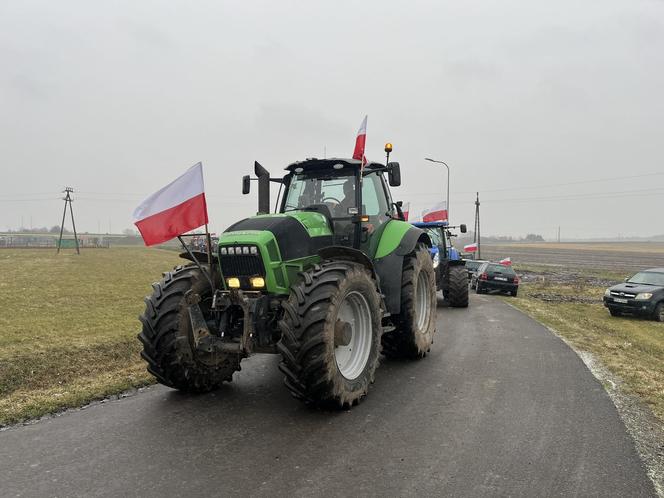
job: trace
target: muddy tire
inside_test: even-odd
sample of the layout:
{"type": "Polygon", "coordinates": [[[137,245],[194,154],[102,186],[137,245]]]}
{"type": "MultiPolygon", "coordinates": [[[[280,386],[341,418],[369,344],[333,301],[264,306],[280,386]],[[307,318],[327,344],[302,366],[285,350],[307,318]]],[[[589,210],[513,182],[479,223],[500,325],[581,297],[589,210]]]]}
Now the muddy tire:
{"type": "Polygon", "coordinates": [[[655,308],[654,317],[655,320],[660,322],[664,322],[664,302],[660,302],[655,308]]]}
{"type": "Polygon", "coordinates": [[[481,294],[485,291],[481,289],[479,282],[477,282],[475,286],[476,295],[477,294],[481,294]]]}
{"type": "Polygon", "coordinates": [[[380,354],[382,312],[380,295],[375,281],[363,266],[348,262],[330,261],[315,266],[311,270],[301,273],[301,280],[292,286],[289,298],[284,305],[284,317],[279,323],[282,336],[277,346],[282,358],[279,368],[285,374],[284,383],[294,397],[310,405],[326,408],[338,409],[349,408],[358,403],[367,393],[377,367],[380,354]]]}
{"type": "Polygon", "coordinates": [[[396,329],[384,334],[382,342],[384,354],[389,357],[398,357],[414,359],[423,358],[430,349],[435,331],[437,303],[435,273],[427,247],[420,244],[415,251],[404,258],[402,277],[401,298],[401,312],[395,319],[396,329]]]}
{"type": "Polygon", "coordinates": [[[518,291],[516,290],[512,291],[510,291],[510,295],[513,297],[517,297],[518,291]]]}
{"type": "Polygon", "coordinates": [[[464,266],[454,266],[449,268],[449,302],[452,307],[468,307],[469,299],[469,295],[467,279],[467,273],[464,266]]]}
{"type": "Polygon", "coordinates": [[[237,355],[225,353],[207,353],[194,349],[188,308],[185,302],[185,295],[190,289],[201,296],[200,308],[207,318],[212,295],[208,281],[195,265],[177,266],[173,271],[165,273],[163,279],[153,285],[153,294],[145,298],[146,308],[144,312],[139,318],[142,323],[142,330],[138,336],[143,346],[141,356],[148,364],[147,369],[161,384],[187,392],[204,392],[216,389],[225,381],[231,381],[233,373],[240,368],[240,359],[237,355]]]}
{"type": "Polygon", "coordinates": [[[615,317],[622,316],[622,313],[618,310],[614,308],[609,308],[609,312],[611,316],[615,317]]]}

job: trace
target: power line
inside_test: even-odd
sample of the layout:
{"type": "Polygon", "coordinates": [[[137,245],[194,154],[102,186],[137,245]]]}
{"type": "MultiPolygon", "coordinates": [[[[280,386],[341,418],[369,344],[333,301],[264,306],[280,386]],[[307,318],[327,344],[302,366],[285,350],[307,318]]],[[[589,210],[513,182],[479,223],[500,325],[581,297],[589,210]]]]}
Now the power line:
{"type": "Polygon", "coordinates": [[[41,197],[43,198],[25,199],[0,199],[0,202],[33,202],[58,200],[59,201],[63,199],[60,197],[41,197]]]}

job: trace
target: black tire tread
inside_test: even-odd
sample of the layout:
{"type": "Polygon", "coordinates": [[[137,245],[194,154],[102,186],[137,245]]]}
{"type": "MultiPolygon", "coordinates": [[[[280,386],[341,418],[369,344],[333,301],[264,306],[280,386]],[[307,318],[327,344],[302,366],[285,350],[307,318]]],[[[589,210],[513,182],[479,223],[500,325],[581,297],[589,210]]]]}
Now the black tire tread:
{"type": "Polygon", "coordinates": [[[452,307],[468,307],[469,301],[469,296],[467,274],[464,266],[454,266],[449,268],[449,302],[452,307]]]}
{"type": "Polygon", "coordinates": [[[189,392],[206,392],[216,389],[225,381],[231,381],[233,372],[240,369],[240,358],[234,355],[217,354],[214,361],[199,362],[191,347],[189,337],[189,320],[184,303],[184,294],[192,288],[202,289],[207,285],[207,281],[195,264],[177,266],[173,271],[164,273],[163,279],[152,285],[153,293],[145,298],[146,309],[139,318],[143,327],[137,337],[143,345],[141,356],[147,363],[147,369],[160,383],[173,388],[189,392]]]}
{"type": "Polygon", "coordinates": [[[404,258],[402,277],[401,298],[401,313],[394,317],[396,329],[382,335],[383,354],[391,358],[400,358],[417,359],[424,358],[429,351],[435,331],[436,309],[436,290],[435,273],[428,250],[425,245],[418,245],[415,250],[404,258]],[[430,336],[429,340],[424,342],[416,340],[419,333],[415,329],[413,313],[415,294],[414,276],[417,270],[422,271],[426,265],[431,275],[432,314],[430,318],[429,328],[427,332],[430,336]]]}
{"type": "Polygon", "coordinates": [[[276,346],[282,357],[279,367],[285,376],[284,383],[294,397],[310,405],[334,409],[346,409],[358,403],[367,393],[369,386],[373,381],[380,354],[380,344],[382,309],[380,296],[376,283],[363,266],[348,262],[334,261],[325,261],[300,274],[301,280],[292,286],[289,298],[283,305],[284,314],[279,323],[281,338],[276,346]],[[334,307],[340,305],[342,285],[350,281],[365,281],[373,290],[363,294],[372,309],[374,330],[374,347],[363,373],[355,380],[349,381],[339,374],[334,356],[333,333],[330,329],[331,320],[336,316],[334,307]]]}

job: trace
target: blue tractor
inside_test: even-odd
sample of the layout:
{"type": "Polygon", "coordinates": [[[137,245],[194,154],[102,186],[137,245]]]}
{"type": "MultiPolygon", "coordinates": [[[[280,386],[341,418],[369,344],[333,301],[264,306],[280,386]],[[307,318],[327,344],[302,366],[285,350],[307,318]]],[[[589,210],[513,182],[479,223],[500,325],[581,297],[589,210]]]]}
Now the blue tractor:
{"type": "Polygon", "coordinates": [[[450,232],[451,228],[459,228],[462,234],[467,232],[466,225],[462,224],[457,227],[452,227],[445,221],[437,221],[435,222],[412,222],[413,225],[424,230],[429,236],[432,242],[431,253],[436,274],[436,280],[437,290],[442,291],[444,297],[452,307],[467,307],[469,302],[467,273],[465,267],[465,262],[460,256],[458,250],[453,247],[451,240],[455,235],[450,232]]]}

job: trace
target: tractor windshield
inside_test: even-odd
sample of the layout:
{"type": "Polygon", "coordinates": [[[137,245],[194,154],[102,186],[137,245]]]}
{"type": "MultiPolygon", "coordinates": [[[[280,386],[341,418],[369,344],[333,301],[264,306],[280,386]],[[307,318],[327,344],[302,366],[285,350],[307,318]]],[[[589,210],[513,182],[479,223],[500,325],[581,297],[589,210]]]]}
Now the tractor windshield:
{"type": "Polygon", "coordinates": [[[284,212],[324,205],[329,209],[331,218],[345,218],[357,213],[357,208],[355,192],[356,176],[347,174],[333,175],[310,174],[302,173],[293,176],[289,186],[284,204],[284,212]]]}

